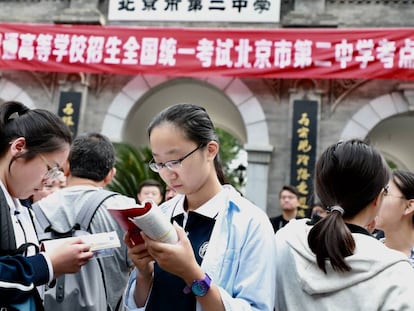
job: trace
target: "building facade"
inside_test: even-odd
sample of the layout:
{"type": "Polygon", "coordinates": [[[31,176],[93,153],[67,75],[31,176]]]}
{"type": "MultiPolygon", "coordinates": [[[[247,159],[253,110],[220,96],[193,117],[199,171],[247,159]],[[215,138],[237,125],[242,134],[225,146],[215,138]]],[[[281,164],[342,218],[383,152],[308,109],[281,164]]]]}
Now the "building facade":
{"type": "MultiPolygon", "coordinates": [[[[99,131],[108,136],[115,142],[127,142],[136,146],[147,145],[146,128],[149,121],[160,110],[172,104],[183,102],[190,102],[204,106],[211,115],[216,126],[228,131],[241,141],[247,153],[247,183],[245,195],[272,216],[280,213],[278,199],[279,189],[285,184],[299,185],[301,174],[292,174],[294,149],[295,103],[303,101],[316,105],[316,113],[313,118],[315,139],[312,147],[316,157],[330,144],[339,140],[354,137],[368,139],[380,149],[391,164],[402,169],[414,170],[414,159],[411,155],[414,148],[409,135],[414,128],[413,116],[414,104],[414,84],[408,80],[376,79],[316,79],[309,77],[294,79],[274,79],[214,76],[206,78],[174,77],[155,74],[124,75],[118,74],[64,73],[0,69],[0,101],[17,100],[31,107],[42,108],[57,112],[63,92],[76,92],[82,94],[77,132],[99,131]]],[[[0,1],[0,23],[74,24],[115,25],[159,27],[213,27],[252,28],[328,28],[413,27],[412,12],[414,1],[404,0],[281,0],[280,5],[280,17],[277,22],[255,23],[152,21],[108,21],[109,1],[84,0],[72,1],[67,0],[57,1],[38,0],[34,1],[0,1]]],[[[124,1],[118,1],[119,5],[129,3],[124,1]]],[[[303,193],[312,190],[303,188],[303,193]]]]}

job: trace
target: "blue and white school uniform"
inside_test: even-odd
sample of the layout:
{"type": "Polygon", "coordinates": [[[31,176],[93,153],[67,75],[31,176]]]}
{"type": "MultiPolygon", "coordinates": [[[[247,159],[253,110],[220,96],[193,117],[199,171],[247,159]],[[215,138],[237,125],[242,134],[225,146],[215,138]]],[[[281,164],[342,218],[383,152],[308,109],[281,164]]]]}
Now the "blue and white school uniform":
{"type": "MultiPolygon", "coordinates": [[[[184,212],[185,195],[179,195],[161,205],[164,212],[171,219],[180,215],[184,215],[184,228],[189,229],[190,239],[197,259],[201,259],[201,268],[212,278],[212,282],[219,288],[223,304],[227,310],[255,310],[272,311],[274,306],[275,286],[275,249],[273,229],[267,215],[259,208],[241,196],[233,187],[226,185],[218,194],[196,210],[188,214],[184,212]],[[196,237],[196,233],[187,222],[192,218],[200,227],[198,234],[206,236],[204,238],[196,237]],[[208,237],[211,226],[211,235],[208,237]]],[[[125,295],[125,304],[126,310],[149,310],[145,307],[152,307],[151,302],[157,300],[165,300],[165,292],[150,293],[146,306],[139,308],[135,304],[133,296],[136,283],[137,269],[135,269],[129,280],[125,295]]],[[[186,305],[188,309],[179,309],[187,311],[202,311],[200,304],[196,302],[194,297],[195,305],[190,302],[186,305]]],[[[186,284],[178,278],[175,283],[177,293],[183,290],[186,284]]],[[[168,284],[161,284],[160,287],[168,288],[168,284]]],[[[157,271],[155,270],[154,282],[156,283],[157,271]]],[[[172,310],[170,304],[167,310],[172,310]]],[[[153,308],[154,311],[162,310],[153,308]]]]}

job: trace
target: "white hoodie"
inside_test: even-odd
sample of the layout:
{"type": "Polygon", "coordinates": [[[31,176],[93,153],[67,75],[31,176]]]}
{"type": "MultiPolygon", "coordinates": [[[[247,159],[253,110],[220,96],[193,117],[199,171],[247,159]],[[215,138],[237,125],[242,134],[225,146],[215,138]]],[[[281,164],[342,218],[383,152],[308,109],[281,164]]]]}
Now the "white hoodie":
{"type": "Polygon", "coordinates": [[[404,254],[390,249],[374,238],[366,234],[352,233],[356,244],[354,255],[347,257],[346,262],[351,266],[352,270],[348,272],[338,272],[333,270],[328,260],[326,265],[327,275],[317,266],[316,257],[309,247],[307,239],[311,226],[306,225],[307,219],[291,221],[276,234],[276,311],[291,311],[313,310],[320,311],[327,310],[331,311],[340,310],[360,311],[381,310],[414,310],[414,270],[404,254]]]}

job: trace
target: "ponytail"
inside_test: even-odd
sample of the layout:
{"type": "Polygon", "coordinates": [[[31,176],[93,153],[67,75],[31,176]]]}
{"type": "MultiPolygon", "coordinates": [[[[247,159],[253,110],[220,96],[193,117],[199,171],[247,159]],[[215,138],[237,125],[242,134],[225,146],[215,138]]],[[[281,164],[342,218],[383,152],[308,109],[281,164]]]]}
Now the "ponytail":
{"type": "Polygon", "coordinates": [[[343,209],[341,207],[337,206],[330,209],[330,213],[324,218],[317,222],[310,231],[308,237],[308,243],[311,250],[315,253],[317,261],[318,267],[326,273],[326,259],[329,259],[333,269],[341,272],[351,271],[351,267],[345,262],[345,257],[352,255],[355,249],[355,242],[350,231],[343,220],[341,211],[337,208],[343,209]]]}
{"type": "Polygon", "coordinates": [[[356,246],[352,235],[344,220],[352,219],[369,206],[378,196],[390,179],[390,171],[384,159],[378,150],[357,138],[346,141],[342,141],[332,145],[325,150],[317,161],[315,168],[315,191],[323,206],[327,206],[330,213],[311,228],[308,237],[308,245],[316,256],[318,267],[327,274],[327,259],[329,260],[333,270],[343,272],[350,271],[352,267],[345,261],[346,257],[353,255],[356,246]]]}

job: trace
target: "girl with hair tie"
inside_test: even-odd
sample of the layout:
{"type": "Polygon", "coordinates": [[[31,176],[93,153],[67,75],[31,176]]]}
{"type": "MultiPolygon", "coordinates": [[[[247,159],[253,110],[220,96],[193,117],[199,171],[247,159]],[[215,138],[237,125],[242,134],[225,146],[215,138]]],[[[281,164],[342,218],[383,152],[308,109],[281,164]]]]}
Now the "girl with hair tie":
{"type": "Polygon", "coordinates": [[[328,206],[329,214],[313,225],[306,220],[293,220],[276,234],[276,287],[276,310],[282,311],[289,310],[365,310],[412,310],[414,306],[414,271],[404,254],[390,249],[372,236],[366,229],[372,222],[384,203],[385,188],[390,180],[390,172],[386,163],[380,153],[373,147],[359,140],[349,140],[332,145],[325,150],[317,161],[315,172],[315,191],[323,206],[328,206]]]}

